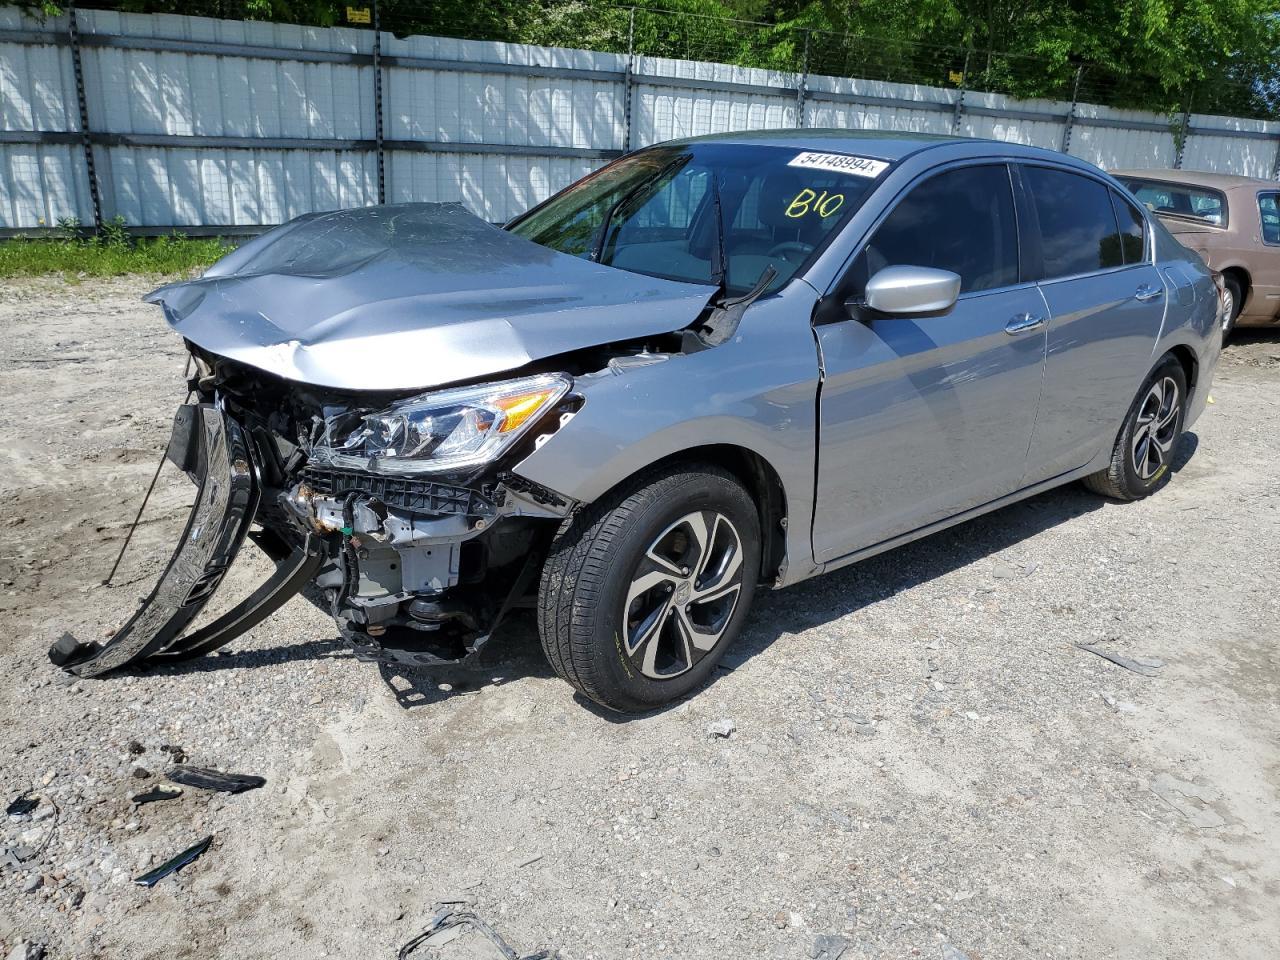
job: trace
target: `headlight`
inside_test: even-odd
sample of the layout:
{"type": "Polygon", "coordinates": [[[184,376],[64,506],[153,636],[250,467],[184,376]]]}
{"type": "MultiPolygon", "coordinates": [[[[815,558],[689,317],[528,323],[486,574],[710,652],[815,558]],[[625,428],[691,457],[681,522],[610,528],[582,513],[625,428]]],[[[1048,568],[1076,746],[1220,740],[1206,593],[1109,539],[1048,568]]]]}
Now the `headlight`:
{"type": "Polygon", "coordinates": [[[312,464],[390,474],[406,474],[463,469],[493,461],[512,445],[540,415],[559,401],[570,388],[571,378],[562,374],[544,374],[510,381],[425,394],[399,402],[379,413],[342,413],[326,418],[321,439],[309,452],[312,464]]]}

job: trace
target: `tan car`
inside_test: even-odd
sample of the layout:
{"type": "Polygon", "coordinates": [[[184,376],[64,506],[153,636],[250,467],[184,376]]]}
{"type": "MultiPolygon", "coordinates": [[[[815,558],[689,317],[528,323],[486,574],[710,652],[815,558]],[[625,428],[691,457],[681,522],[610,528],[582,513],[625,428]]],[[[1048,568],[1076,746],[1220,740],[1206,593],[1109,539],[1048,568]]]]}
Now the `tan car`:
{"type": "Polygon", "coordinates": [[[1201,255],[1210,267],[1223,273],[1227,302],[1223,321],[1224,337],[1237,325],[1262,326],[1280,323],[1280,183],[1247,177],[1178,170],[1113,171],[1113,175],[1134,193],[1183,244],[1201,255]]]}

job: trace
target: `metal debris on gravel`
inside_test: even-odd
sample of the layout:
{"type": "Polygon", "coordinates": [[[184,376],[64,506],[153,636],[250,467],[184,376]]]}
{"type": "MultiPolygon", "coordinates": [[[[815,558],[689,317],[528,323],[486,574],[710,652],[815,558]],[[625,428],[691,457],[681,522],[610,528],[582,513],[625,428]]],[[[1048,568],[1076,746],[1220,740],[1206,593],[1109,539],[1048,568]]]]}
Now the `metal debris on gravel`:
{"type": "Polygon", "coordinates": [[[438,948],[461,939],[470,931],[477,933],[492,949],[484,953],[468,949],[467,956],[479,960],[486,955],[499,960],[558,960],[559,954],[554,951],[539,951],[528,954],[518,954],[487,924],[469,909],[454,909],[450,905],[438,904],[436,913],[427,929],[400,948],[397,960],[404,960],[421,947],[438,948]]]}

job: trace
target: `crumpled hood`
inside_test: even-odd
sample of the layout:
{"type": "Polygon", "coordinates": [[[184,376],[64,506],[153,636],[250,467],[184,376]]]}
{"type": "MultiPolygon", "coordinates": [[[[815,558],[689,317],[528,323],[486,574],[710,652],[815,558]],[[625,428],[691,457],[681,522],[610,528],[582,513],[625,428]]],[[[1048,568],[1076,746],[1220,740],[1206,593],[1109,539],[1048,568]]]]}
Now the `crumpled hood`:
{"type": "Polygon", "coordinates": [[[693,323],[716,290],[713,286],[654,279],[562,254],[485,223],[457,204],[417,203],[307,215],[269,231],[226,256],[197,280],[162,286],[143,299],[163,305],[167,321],[182,336],[205,350],[295,381],[346,390],[413,390],[500,373],[573,349],[672,331],[693,323]]]}

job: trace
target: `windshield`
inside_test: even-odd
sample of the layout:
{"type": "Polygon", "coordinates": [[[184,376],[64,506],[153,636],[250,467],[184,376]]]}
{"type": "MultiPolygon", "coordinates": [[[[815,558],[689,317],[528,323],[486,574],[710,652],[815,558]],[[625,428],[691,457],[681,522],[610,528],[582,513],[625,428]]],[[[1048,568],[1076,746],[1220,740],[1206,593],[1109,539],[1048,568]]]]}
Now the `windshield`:
{"type": "Polygon", "coordinates": [[[1124,178],[1121,182],[1150,210],[1159,215],[1170,215],[1200,219],[1217,226],[1227,226],[1227,207],[1225,195],[1214,189],[1154,180],[1124,178]]]}
{"type": "Polygon", "coordinates": [[[707,143],[648,149],[610,164],[514,222],[509,229],[525,238],[563,252],[638,273],[682,281],[713,283],[720,281],[718,253],[723,236],[723,277],[726,291],[739,295],[753,288],[771,264],[777,273],[765,292],[778,289],[798,271],[861,203],[889,164],[847,154],[815,153],[788,147],[707,143]]]}

